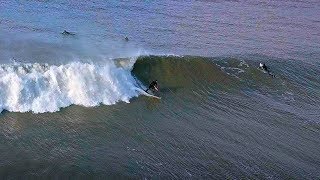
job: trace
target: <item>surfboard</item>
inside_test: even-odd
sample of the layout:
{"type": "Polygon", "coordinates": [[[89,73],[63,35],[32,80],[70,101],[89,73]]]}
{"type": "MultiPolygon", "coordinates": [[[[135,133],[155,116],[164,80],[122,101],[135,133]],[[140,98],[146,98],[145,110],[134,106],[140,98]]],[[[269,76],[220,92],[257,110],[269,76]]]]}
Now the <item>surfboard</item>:
{"type": "Polygon", "coordinates": [[[259,69],[260,71],[273,77],[275,77],[275,75],[270,72],[265,70],[260,67],[258,67],[258,71],[259,69]]]}
{"type": "Polygon", "coordinates": [[[145,95],[152,98],[160,99],[162,98],[157,96],[147,93],[145,95]]]}
{"type": "Polygon", "coordinates": [[[140,92],[140,93],[148,97],[149,97],[157,99],[161,99],[161,97],[156,96],[146,92],[142,89],[138,88],[134,89],[140,92]]]}

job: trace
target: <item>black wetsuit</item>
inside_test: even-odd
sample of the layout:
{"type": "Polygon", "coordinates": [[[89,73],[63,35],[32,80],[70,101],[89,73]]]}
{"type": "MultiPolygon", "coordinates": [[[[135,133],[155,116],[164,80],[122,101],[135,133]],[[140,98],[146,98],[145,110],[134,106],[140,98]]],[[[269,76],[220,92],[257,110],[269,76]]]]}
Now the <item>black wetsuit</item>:
{"type": "Polygon", "coordinates": [[[261,68],[263,70],[267,72],[270,76],[274,77],[276,76],[272,74],[269,69],[264,63],[261,68]]]}
{"type": "Polygon", "coordinates": [[[157,89],[158,84],[157,81],[152,81],[154,82],[151,82],[147,90],[146,89],[146,93],[149,89],[157,89]]]}
{"type": "Polygon", "coordinates": [[[269,72],[269,68],[264,64],[263,63],[262,69],[268,72],[269,72]]]}
{"type": "Polygon", "coordinates": [[[65,29],[61,34],[66,35],[76,35],[74,33],[66,31],[65,29]]]}

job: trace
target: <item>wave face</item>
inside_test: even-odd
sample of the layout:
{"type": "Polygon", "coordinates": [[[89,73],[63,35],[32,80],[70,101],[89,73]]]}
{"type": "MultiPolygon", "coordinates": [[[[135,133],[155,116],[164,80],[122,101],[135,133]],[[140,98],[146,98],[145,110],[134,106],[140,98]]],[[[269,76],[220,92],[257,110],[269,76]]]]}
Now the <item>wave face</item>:
{"type": "Polygon", "coordinates": [[[235,83],[234,78],[225,73],[216,65],[209,58],[188,56],[183,57],[175,56],[142,56],[137,59],[134,65],[132,71],[135,76],[141,81],[145,84],[155,79],[161,82],[161,88],[173,89],[178,88],[185,88],[197,86],[201,86],[211,84],[225,84],[231,85],[235,83]]]}
{"type": "MultiPolygon", "coordinates": [[[[319,116],[320,90],[319,92],[320,82],[318,76],[320,73],[318,64],[310,64],[299,61],[280,59],[264,56],[254,55],[243,57],[220,57],[212,58],[188,56],[151,56],[139,57],[135,63],[132,72],[142,83],[146,84],[153,79],[157,79],[160,83],[160,88],[163,93],[183,92],[183,98],[198,96],[205,99],[209,97],[216,97],[217,93],[224,97],[241,97],[239,101],[245,103],[249,98],[259,102],[265,101],[265,105],[268,105],[282,111],[293,114],[313,122],[319,120],[319,116]],[[274,76],[269,75],[257,68],[260,62],[264,62],[270,67],[271,71],[274,76]],[[186,92],[192,92],[188,95],[186,92]]],[[[256,111],[254,104],[251,108],[256,111]]],[[[228,101],[226,101],[226,106],[229,106],[228,101]]],[[[214,105],[220,106],[221,102],[214,105]]],[[[273,116],[271,112],[270,117],[273,116]]],[[[242,107],[236,107],[241,109],[242,107]]]]}
{"type": "MultiPolygon", "coordinates": [[[[69,106],[73,104],[87,107],[98,106],[99,104],[110,105],[120,101],[127,102],[132,98],[140,95],[137,87],[144,88],[143,84],[148,85],[152,80],[157,79],[162,93],[184,90],[195,92],[204,92],[206,97],[219,92],[226,92],[234,95],[241,94],[248,96],[268,96],[273,98],[273,103],[281,103],[286,104],[295,102],[296,107],[311,105],[316,108],[320,100],[320,82],[316,79],[319,73],[318,66],[296,61],[277,60],[266,57],[246,58],[213,58],[189,56],[155,56],[151,55],[134,58],[124,58],[111,60],[106,62],[94,63],[73,62],[59,66],[38,63],[5,65],[0,66],[0,110],[6,110],[16,112],[24,112],[31,111],[35,113],[52,112],[58,111],[60,108],[69,106]],[[273,78],[257,69],[258,62],[262,60],[269,65],[277,77],[273,78]]],[[[165,97],[167,94],[159,94],[165,97]]]]}
{"type": "Polygon", "coordinates": [[[269,92],[278,91],[276,92],[281,92],[290,90],[298,92],[305,91],[305,89],[314,92],[306,95],[312,95],[319,93],[320,82],[317,78],[317,74],[320,73],[318,64],[310,64],[299,61],[288,60],[256,55],[245,57],[214,57],[182,56],[140,56],[134,64],[132,71],[135,76],[144,83],[147,83],[154,79],[158,79],[161,83],[162,87],[169,88],[182,88],[200,86],[208,86],[223,87],[227,90],[234,89],[241,90],[245,89],[258,90],[264,89],[269,92]],[[257,68],[260,62],[263,62],[270,66],[273,76],[271,76],[257,68]]]}
{"type": "Polygon", "coordinates": [[[66,107],[72,104],[89,107],[98,105],[101,103],[107,105],[114,104],[119,101],[129,102],[129,99],[139,94],[133,88],[136,82],[128,69],[117,67],[112,61],[101,64],[94,64],[75,62],[59,66],[43,64],[30,64],[2,65],[0,68],[0,109],[17,112],[21,112],[32,111],[37,113],[58,111],[61,107],[66,107]]]}

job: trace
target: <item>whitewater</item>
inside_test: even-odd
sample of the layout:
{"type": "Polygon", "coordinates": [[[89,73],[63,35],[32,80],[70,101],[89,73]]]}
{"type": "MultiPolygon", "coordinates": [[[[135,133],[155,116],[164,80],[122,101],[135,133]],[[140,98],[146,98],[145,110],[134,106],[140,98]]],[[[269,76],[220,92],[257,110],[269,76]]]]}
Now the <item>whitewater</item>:
{"type": "Polygon", "coordinates": [[[6,110],[16,112],[24,112],[31,111],[35,113],[52,112],[58,111],[61,108],[69,106],[72,104],[88,107],[96,106],[100,104],[111,105],[121,101],[128,103],[131,98],[140,95],[134,88],[138,85],[135,79],[130,72],[130,68],[125,68],[117,66],[113,61],[106,61],[102,63],[94,63],[72,62],[61,65],[52,65],[35,63],[31,64],[6,64],[0,66],[0,111],[6,110]]]}

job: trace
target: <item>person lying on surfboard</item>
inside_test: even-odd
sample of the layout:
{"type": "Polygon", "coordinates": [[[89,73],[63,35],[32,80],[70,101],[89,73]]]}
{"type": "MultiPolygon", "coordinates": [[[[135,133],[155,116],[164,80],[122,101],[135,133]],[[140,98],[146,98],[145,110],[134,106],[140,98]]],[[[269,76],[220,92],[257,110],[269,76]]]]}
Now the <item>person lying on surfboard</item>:
{"type": "Polygon", "coordinates": [[[74,35],[76,34],[65,30],[60,34],[65,35],[74,35]]]}
{"type": "Polygon", "coordinates": [[[145,92],[148,92],[148,90],[158,91],[158,85],[157,80],[155,80],[151,82],[148,88],[148,89],[145,90],[145,92]]]}
{"type": "Polygon", "coordinates": [[[264,63],[260,63],[259,68],[269,73],[269,69],[264,63]]]}
{"type": "Polygon", "coordinates": [[[259,68],[268,73],[270,76],[275,77],[275,75],[274,75],[270,72],[269,67],[267,67],[264,63],[260,63],[259,68]]]}

